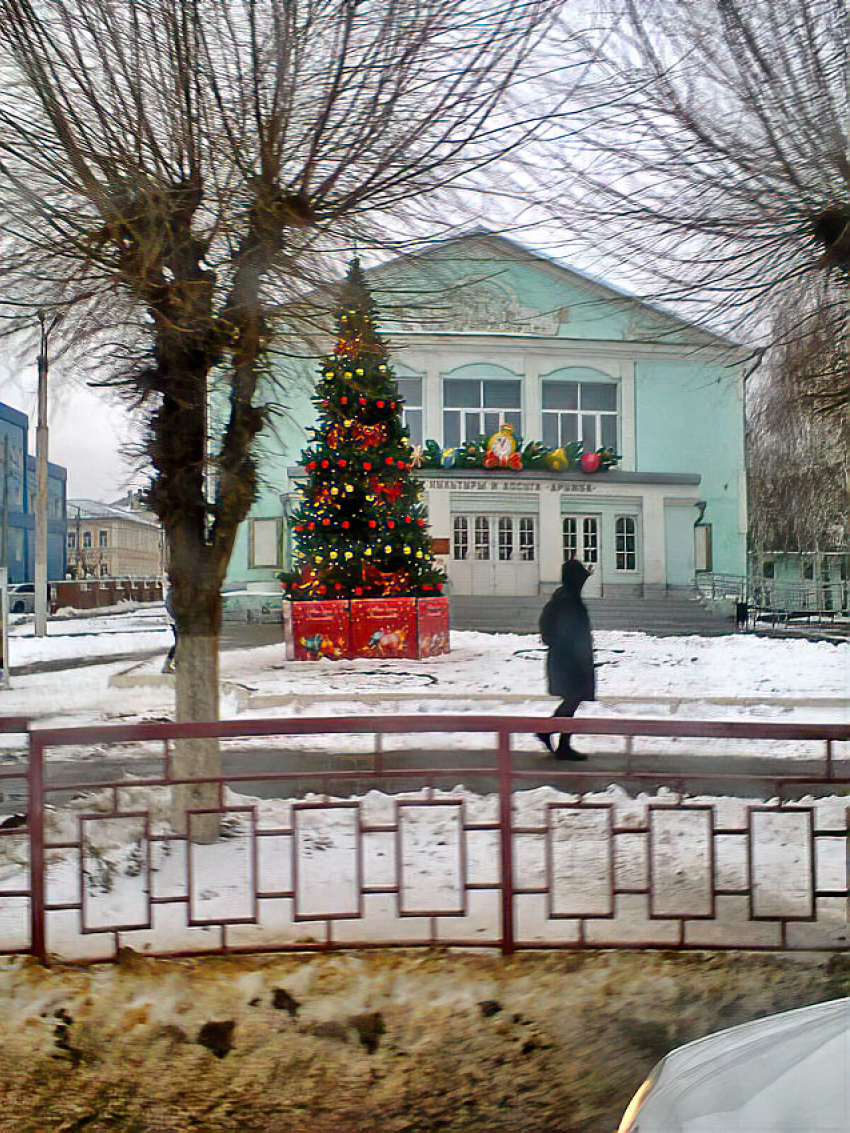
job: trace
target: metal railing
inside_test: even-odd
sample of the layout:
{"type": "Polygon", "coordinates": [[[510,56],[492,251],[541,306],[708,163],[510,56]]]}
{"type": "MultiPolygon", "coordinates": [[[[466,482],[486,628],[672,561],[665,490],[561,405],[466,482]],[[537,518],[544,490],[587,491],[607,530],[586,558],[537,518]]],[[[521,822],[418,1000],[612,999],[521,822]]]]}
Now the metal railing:
{"type": "Polygon", "coordinates": [[[703,572],[696,575],[696,589],[704,597],[712,600],[723,599],[746,602],[754,614],[775,615],[778,620],[793,618],[813,618],[833,620],[837,617],[850,618],[850,582],[833,579],[828,581],[804,580],[790,582],[755,576],[742,576],[709,572],[703,572]]]}
{"type": "Polygon", "coordinates": [[[0,902],[26,903],[28,930],[12,941],[0,915],[0,950],[81,960],[114,958],[123,946],[154,954],[434,945],[515,948],[629,947],[848,950],[847,881],[848,808],[841,797],[850,791],[850,725],[725,721],[422,715],[229,721],[213,724],[165,723],[31,730],[26,765],[0,771],[0,779],[26,781],[26,823],[0,828],[0,841],[13,838],[18,873],[0,873],[0,902]],[[618,745],[618,768],[556,763],[521,748],[539,730],[574,734],[586,744],[618,745]],[[175,742],[217,736],[229,767],[202,781],[175,776],[175,742]],[[717,757],[642,750],[684,740],[726,744],[738,760],[747,744],[770,744],[771,754],[740,760],[741,771],[713,770],[717,757]],[[137,774],[58,774],[77,767],[61,755],[92,748],[111,762],[130,746],[137,774]],[[183,830],[168,809],[173,788],[201,783],[214,794],[211,802],[187,811],[183,830]],[[208,846],[193,839],[193,823],[211,812],[219,816],[223,837],[208,846]],[[367,737],[371,750],[345,753],[337,740],[326,751],[321,737],[367,737]],[[663,784],[667,791],[636,799],[608,787],[612,782],[639,792],[663,784]],[[707,786],[740,802],[704,801],[707,786]],[[253,787],[267,798],[227,795],[253,787]],[[457,793],[459,783],[480,783],[478,792],[457,793]],[[112,888],[106,882],[132,862],[112,888]]]}

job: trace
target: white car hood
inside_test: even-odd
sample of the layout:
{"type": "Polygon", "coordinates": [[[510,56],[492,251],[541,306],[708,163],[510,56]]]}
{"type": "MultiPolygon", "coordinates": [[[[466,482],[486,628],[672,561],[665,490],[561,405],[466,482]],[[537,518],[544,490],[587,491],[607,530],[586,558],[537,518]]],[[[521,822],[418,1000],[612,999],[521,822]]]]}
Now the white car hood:
{"type": "Polygon", "coordinates": [[[706,1037],[671,1052],[661,1064],[659,1076],[637,1117],[633,1133],[847,1133],[850,1128],[850,999],[846,998],[779,1014],[706,1037]]]}

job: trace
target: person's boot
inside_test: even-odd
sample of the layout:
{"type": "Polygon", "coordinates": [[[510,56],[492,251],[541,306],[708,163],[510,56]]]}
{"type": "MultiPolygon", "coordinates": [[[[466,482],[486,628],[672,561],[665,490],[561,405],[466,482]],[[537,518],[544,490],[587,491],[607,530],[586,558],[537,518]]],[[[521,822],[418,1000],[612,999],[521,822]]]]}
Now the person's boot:
{"type": "Polygon", "coordinates": [[[563,735],[556,751],[554,753],[556,759],[566,761],[587,761],[587,755],[573,748],[568,735],[563,735]]]}
{"type": "Polygon", "coordinates": [[[535,733],[536,737],[550,753],[553,752],[552,739],[551,733],[544,733],[535,733]]]}

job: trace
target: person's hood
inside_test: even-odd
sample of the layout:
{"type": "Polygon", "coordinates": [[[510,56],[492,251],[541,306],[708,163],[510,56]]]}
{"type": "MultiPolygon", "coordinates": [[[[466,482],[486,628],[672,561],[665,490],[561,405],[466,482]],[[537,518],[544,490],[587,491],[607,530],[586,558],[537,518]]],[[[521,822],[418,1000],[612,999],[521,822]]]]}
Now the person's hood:
{"type": "Polygon", "coordinates": [[[576,595],[580,595],[582,588],[586,581],[590,577],[590,573],[581,562],[576,559],[571,559],[563,563],[562,570],[562,587],[576,595]]]}

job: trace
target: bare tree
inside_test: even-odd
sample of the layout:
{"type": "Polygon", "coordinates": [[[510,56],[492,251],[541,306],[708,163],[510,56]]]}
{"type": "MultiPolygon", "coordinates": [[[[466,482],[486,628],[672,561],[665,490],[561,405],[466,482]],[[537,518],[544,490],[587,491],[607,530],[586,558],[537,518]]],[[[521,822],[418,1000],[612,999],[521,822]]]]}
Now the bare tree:
{"type": "MultiPolygon", "coordinates": [[[[560,171],[567,163],[574,192],[555,209],[564,222],[591,232],[601,254],[650,279],[654,296],[690,303],[692,311],[762,344],[790,342],[827,325],[834,342],[845,342],[850,291],[850,10],[845,0],[609,0],[599,8],[592,31],[586,13],[565,12],[562,27],[594,57],[583,84],[581,143],[561,152],[560,171]],[[796,311],[796,319],[772,320],[779,307],[796,311]]],[[[837,407],[850,403],[846,349],[831,354],[832,369],[821,391],[837,407]]]]}
{"type": "MultiPolygon", "coordinates": [[[[850,424],[846,414],[818,411],[810,392],[819,388],[823,375],[834,372],[835,346],[827,320],[804,337],[772,352],[749,400],[748,486],[751,548],[757,551],[818,551],[843,544],[847,535],[850,440],[850,424]]],[[[786,337],[780,326],[777,337],[786,337]]]]}
{"type": "MultiPolygon", "coordinates": [[[[515,92],[528,77],[532,53],[558,0],[59,0],[0,0],[0,271],[7,330],[22,328],[38,306],[67,312],[62,327],[98,353],[109,383],[125,390],[146,412],[145,448],[155,471],[149,501],[164,526],[180,645],[175,700],[178,720],[216,719],[220,591],[236,533],[254,498],[257,473],[251,449],[268,413],[267,355],[275,334],[274,309],[325,281],[334,256],[352,245],[397,248],[447,211],[447,197],[526,140],[541,119],[538,109],[522,114],[515,92]],[[205,495],[207,390],[213,378],[226,397],[225,421],[214,453],[215,497],[205,495]]],[[[207,748],[185,757],[182,771],[215,770],[207,748]]]]}

